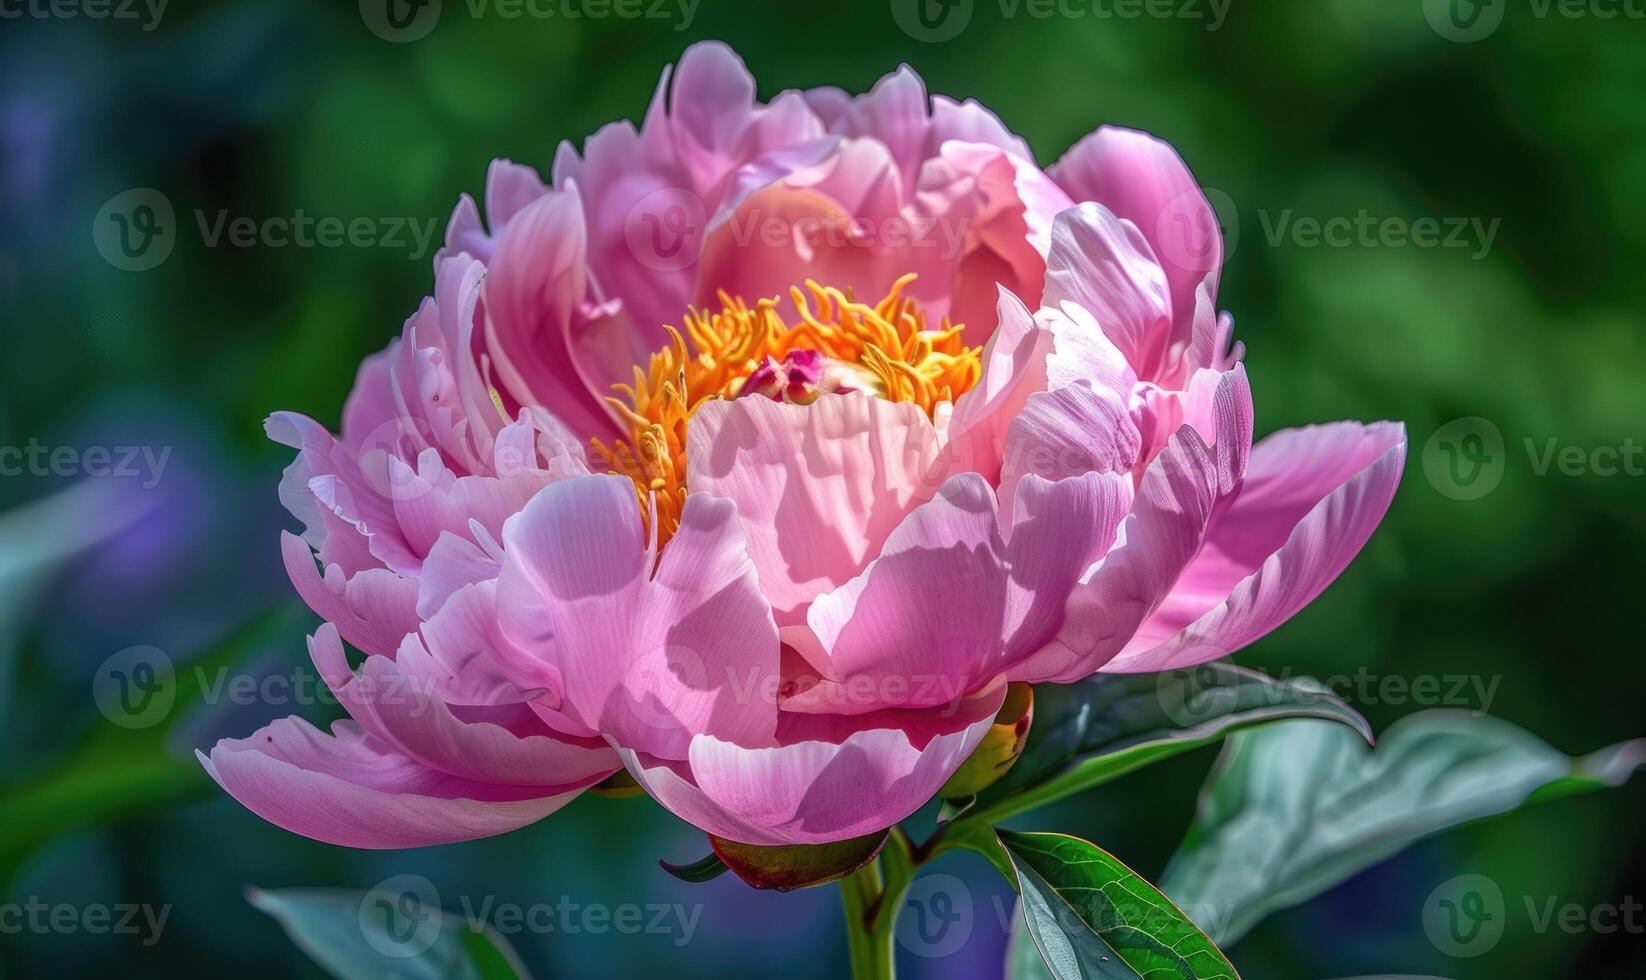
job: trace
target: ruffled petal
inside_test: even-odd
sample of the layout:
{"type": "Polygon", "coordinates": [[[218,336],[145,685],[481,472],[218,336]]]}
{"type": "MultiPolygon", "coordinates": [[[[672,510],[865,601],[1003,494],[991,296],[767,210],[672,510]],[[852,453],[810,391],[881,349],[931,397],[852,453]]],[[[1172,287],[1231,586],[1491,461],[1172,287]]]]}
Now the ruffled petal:
{"type": "Polygon", "coordinates": [[[587,289],[585,226],[581,203],[575,193],[556,191],[544,195],[518,213],[499,237],[485,286],[486,340],[500,384],[517,404],[542,406],[578,432],[587,436],[615,434],[618,429],[602,400],[612,379],[595,377],[581,347],[573,341],[573,331],[581,317],[587,289]]]}
{"type": "Polygon", "coordinates": [[[988,686],[1017,661],[1040,649],[1061,627],[1067,602],[1083,571],[1110,547],[1130,499],[1130,480],[1122,473],[1090,473],[1054,483],[1030,477],[1008,522],[1000,520],[993,491],[982,477],[971,473],[949,479],[935,499],[919,507],[894,532],[879,557],[858,577],[812,603],[808,621],[827,658],[827,676],[784,701],[785,710],[810,713],[859,714],[887,707],[930,708],[954,704],[965,694],[988,686]]]}
{"type": "Polygon", "coordinates": [[[1138,672],[1172,669],[1223,657],[1261,638],[1302,609],[1341,574],[1380,523],[1391,502],[1402,473],[1406,447],[1405,427],[1392,423],[1339,423],[1328,426],[1283,431],[1266,439],[1255,448],[1242,490],[1209,529],[1203,550],[1185,570],[1171,594],[1105,671],[1138,672]]]}
{"type": "Polygon", "coordinates": [[[196,752],[204,768],[221,787],[258,816],[296,834],[340,846],[373,849],[410,848],[482,838],[509,832],[544,818],[575,798],[581,789],[559,790],[546,794],[544,788],[499,786],[474,782],[430,769],[399,753],[352,722],[337,722],[329,736],[297,717],[280,720],[244,740],[221,740],[208,755],[196,752]]]}
{"type": "Polygon", "coordinates": [[[418,582],[385,569],[368,569],[347,577],[337,565],[327,566],[323,577],[307,544],[295,535],[283,531],[281,542],[283,559],[288,575],[302,598],[315,613],[338,628],[349,643],[368,653],[392,656],[405,636],[418,628],[417,603],[418,582]]]}
{"type": "Polygon", "coordinates": [[[653,798],[679,817],[716,836],[754,845],[818,844],[859,837],[891,826],[925,805],[972,752],[988,730],[1005,696],[1003,684],[964,701],[956,710],[887,713],[847,722],[841,719],[802,719],[812,737],[786,741],[777,747],[749,749],[705,735],[693,739],[687,762],[666,762],[632,751],[620,752],[629,771],[653,798]]]}
{"type": "Polygon", "coordinates": [[[1014,666],[1007,676],[1013,681],[1069,683],[1093,674],[1120,653],[1142,624],[1165,599],[1183,571],[1198,553],[1218,497],[1218,472],[1215,454],[1192,427],[1186,426],[1173,436],[1167,447],[1145,472],[1131,509],[1122,524],[1118,542],[1072,592],[1059,633],[1041,649],[1014,666]]]}
{"type": "Polygon", "coordinates": [[[400,753],[428,768],[476,782],[509,786],[556,787],[565,790],[592,785],[621,767],[613,752],[605,743],[558,738],[534,720],[523,733],[487,721],[459,720],[421,679],[402,670],[392,659],[370,656],[357,673],[350,668],[337,632],[328,623],[310,640],[309,649],[316,667],[341,704],[362,728],[400,753]]]}
{"type": "Polygon", "coordinates": [[[628,479],[619,476],[594,476],[553,484],[504,529],[504,566],[498,581],[499,613],[504,637],[555,667],[564,681],[563,711],[589,729],[610,736],[616,743],[663,757],[682,758],[693,735],[706,732],[743,744],[769,744],[774,729],[779,647],[769,605],[759,592],[732,502],[700,495],[688,499],[679,528],[651,576],[655,554],[649,549],[628,479]]]}
{"type": "Polygon", "coordinates": [[[1137,228],[1164,270],[1168,283],[1172,346],[1187,345],[1196,310],[1196,292],[1204,284],[1214,301],[1224,255],[1219,219],[1179,154],[1168,144],[1145,133],[1104,126],[1082,140],[1047,171],[1076,201],[1096,201],[1137,228]]]}
{"type": "Polygon", "coordinates": [[[1141,380],[1155,380],[1164,369],[1171,351],[1172,308],[1168,280],[1144,234],[1133,224],[1101,205],[1088,203],[1059,214],[1055,220],[1047,268],[1044,306],[1056,309],[1072,303],[1090,314],[1110,341],[1120,350],[1141,380]]]}

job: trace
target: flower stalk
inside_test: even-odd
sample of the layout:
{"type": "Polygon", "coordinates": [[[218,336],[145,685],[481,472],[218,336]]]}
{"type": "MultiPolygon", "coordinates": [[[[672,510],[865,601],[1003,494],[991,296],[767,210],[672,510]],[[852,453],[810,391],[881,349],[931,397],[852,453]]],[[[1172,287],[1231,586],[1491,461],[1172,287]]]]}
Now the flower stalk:
{"type": "Polygon", "coordinates": [[[844,907],[852,978],[856,980],[892,980],[895,976],[895,924],[904,896],[915,875],[917,865],[909,838],[901,827],[894,827],[880,856],[840,883],[844,907]]]}

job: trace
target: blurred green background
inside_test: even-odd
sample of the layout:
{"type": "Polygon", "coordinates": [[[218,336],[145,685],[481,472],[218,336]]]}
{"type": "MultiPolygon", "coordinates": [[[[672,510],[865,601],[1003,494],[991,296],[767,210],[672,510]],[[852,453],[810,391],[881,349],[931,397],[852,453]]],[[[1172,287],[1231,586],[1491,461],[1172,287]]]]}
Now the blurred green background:
{"type": "MultiPolygon", "coordinates": [[[[552,902],[702,905],[692,936],[526,933],[510,937],[538,976],[839,977],[846,970],[837,895],[827,889],[778,897],[729,880],[689,887],[655,865],[702,856],[702,837],[644,801],[585,797],[547,822],[501,839],[408,853],[353,853],[297,838],[260,821],[211,786],[190,755],[221,735],[243,735],[290,708],[228,698],[159,728],[125,732],[98,713],[90,678],[107,657],[137,644],[160,648],[180,667],[231,645],[236,675],[287,678],[304,671],[305,611],[257,620],[292,603],[279,562],[276,480],[290,453],[262,439],[261,419],[283,407],[335,424],[358,361],[387,342],[431,285],[430,255],[405,248],[206,247],[192,215],[404,218],[443,226],[460,191],[479,192],[493,156],[549,167],[557,143],[644,111],[662,68],[695,39],[724,38],[747,60],[767,98],[786,88],[833,84],[860,92],[905,61],[938,93],[980,99],[1027,139],[1044,165],[1101,122],[1144,128],[1174,143],[1218,202],[1233,246],[1221,296],[1247,346],[1260,430],[1341,418],[1405,420],[1413,438],[1405,483],[1384,526],[1354,566],[1309,610],[1238,659],[1278,673],[1371,677],[1345,692],[1378,727],[1433,704],[1379,694],[1381,678],[1462,677],[1491,689],[1445,705],[1503,715],[1573,755],[1646,733],[1640,634],[1646,476],[1538,469],[1525,444],[1625,449],[1646,442],[1646,20],[1542,11],[1534,0],[1501,0],[1502,26],[1475,44],[1446,38],[1420,0],[1234,0],[1214,31],[1210,0],[1166,3],[1176,17],[1118,17],[1126,4],[1070,0],[1052,17],[1028,0],[978,0],[959,36],[935,44],[900,31],[892,0],[799,4],[710,1],[654,19],[507,17],[454,0],[426,38],[389,44],[346,1],[171,2],[158,21],[46,16],[0,20],[0,445],[170,449],[159,482],[107,481],[109,498],[19,510],[65,489],[65,478],[0,478],[0,903],[169,905],[160,939],[55,930],[0,932],[0,975],[15,976],[321,975],[243,895],[245,887],[370,886],[395,873],[428,876],[447,905],[552,902]],[[117,270],[93,247],[93,217],[117,193],[155,187],[181,219],[175,252],[148,272],[117,270]],[[1422,465],[1431,434],[1463,417],[1483,417],[1505,440],[1501,483],[1480,499],[1462,500],[1422,465]],[[1359,218],[1479,220],[1496,234],[1456,248],[1358,240],[1336,248],[1279,230],[1283,221],[1359,218]]],[[[1266,924],[1230,952],[1251,980],[1375,975],[1620,978],[1646,976],[1646,936],[1532,929],[1521,898],[1597,907],[1646,897],[1645,780],[1618,791],[1553,804],[1441,836],[1266,924]],[[1500,945],[1478,960],[1451,960],[1424,938],[1422,904],[1437,884],[1464,872],[1490,875],[1508,896],[1511,920],[1500,945]]],[[[1152,877],[1180,840],[1214,751],[1205,749],[1019,822],[1089,837],[1152,877]]],[[[1006,887],[970,856],[938,866],[972,887],[977,917],[963,952],[940,960],[903,956],[907,976],[999,976],[1006,887]]]]}

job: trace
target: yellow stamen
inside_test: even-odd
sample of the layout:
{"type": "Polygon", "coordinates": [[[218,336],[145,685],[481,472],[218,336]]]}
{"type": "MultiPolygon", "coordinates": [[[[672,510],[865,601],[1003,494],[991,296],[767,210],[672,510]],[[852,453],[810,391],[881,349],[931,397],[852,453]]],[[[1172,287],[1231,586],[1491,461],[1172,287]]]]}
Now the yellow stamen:
{"type": "Polygon", "coordinates": [[[633,384],[613,386],[618,395],[606,399],[628,428],[628,435],[609,446],[596,438],[591,447],[613,472],[632,479],[643,518],[649,523],[654,494],[660,545],[675,533],[686,497],[686,434],[688,418],[707,400],[736,397],[751,374],[768,358],[780,361],[792,351],[812,350],[835,362],[854,367],[874,394],[891,401],[916,403],[928,416],[975,385],[981,376],[981,349],[964,346],[963,327],[944,321],[938,329],[930,329],[918,304],[902,295],[914,275],[897,280],[886,297],[872,307],[856,301],[850,293],[809,281],[789,291],[798,318],[791,324],[781,316],[779,299],[761,299],[751,308],[742,299],[720,292],[721,311],[689,310],[681,330],[669,325],[670,345],[652,355],[645,369],[636,365],[633,384]]]}

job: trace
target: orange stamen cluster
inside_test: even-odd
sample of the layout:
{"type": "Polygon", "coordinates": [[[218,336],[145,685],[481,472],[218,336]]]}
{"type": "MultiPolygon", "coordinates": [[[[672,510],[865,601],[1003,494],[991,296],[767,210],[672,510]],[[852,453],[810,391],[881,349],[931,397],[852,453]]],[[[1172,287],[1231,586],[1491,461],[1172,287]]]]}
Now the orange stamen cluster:
{"type": "Polygon", "coordinates": [[[649,523],[654,499],[660,545],[675,533],[686,497],[686,424],[697,408],[707,400],[738,397],[747,378],[769,358],[781,360],[792,351],[813,350],[851,373],[850,385],[864,394],[917,405],[929,415],[976,384],[981,375],[981,350],[964,345],[963,327],[944,321],[938,329],[930,329],[918,304],[902,295],[913,275],[900,279],[876,306],[857,303],[850,293],[809,282],[789,291],[797,317],[793,323],[785,321],[777,299],[762,299],[751,308],[742,300],[720,292],[721,311],[690,310],[682,328],[666,327],[674,343],[652,355],[647,368],[635,367],[634,384],[613,386],[621,396],[607,399],[628,428],[628,437],[607,445],[597,438],[592,444],[595,458],[603,459],[612,472],[632,479],[642,514],[649,523]]]}

